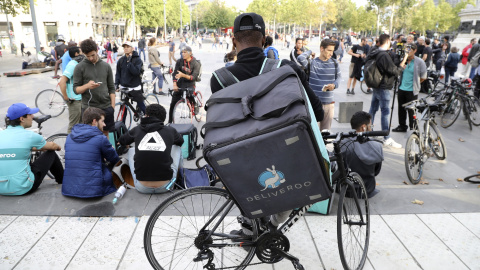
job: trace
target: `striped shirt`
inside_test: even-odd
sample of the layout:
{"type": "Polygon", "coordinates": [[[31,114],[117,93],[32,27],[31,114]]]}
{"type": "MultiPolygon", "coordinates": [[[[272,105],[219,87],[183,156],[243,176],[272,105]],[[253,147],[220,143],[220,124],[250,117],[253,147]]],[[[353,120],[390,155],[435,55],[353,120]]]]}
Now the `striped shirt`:
{"type": "MultiPolygon", "coordinates": [[[[334,84],[337,89],[341,78],[341,73],[338,64],[335,60],[331,58],[326,61],[323,61],[318,58],[314,58],[316,59],[311,60],[310,67],[309,84],[313,91],[319,98],[323,104],[329,104],[333,102],[333,91],[322,92],[323,85],[334,84]]],[[[308,66],[307,56],[312,52],[306,52],[298,57],[298,59],[304,67],[308,66]]]]}

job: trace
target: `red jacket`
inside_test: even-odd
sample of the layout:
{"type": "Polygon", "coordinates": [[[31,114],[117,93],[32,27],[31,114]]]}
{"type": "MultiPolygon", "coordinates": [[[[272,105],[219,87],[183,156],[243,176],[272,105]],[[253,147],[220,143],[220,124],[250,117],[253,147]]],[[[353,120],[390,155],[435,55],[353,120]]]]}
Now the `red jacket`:
{"type": "Polygon", "coordinates": [[[472,47],[472,45],[470,44],[464,48],[462,52],[462,64],[465,65],[467,64],[468,60],[469,53],[469,49],[473,48],[472,47]]]}

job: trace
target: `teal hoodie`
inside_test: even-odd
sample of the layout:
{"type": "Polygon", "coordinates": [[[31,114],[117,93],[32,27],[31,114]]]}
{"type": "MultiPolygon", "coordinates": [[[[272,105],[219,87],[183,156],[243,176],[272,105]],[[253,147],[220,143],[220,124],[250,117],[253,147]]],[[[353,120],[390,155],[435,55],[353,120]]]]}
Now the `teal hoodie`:
{"type": "Polygon", "coordinates": [[[73,89],[76,94],[77,87],[87,84],[91,79],[95,82],[103,82],[100,86],[94,89],[88,90],[82,94],[82,107],[86,108],[89,107],[94,107],[104,109],[112,106],[109,94],[115,94],[114,78],[111,66],[107,63],[100,59],[94,64],[86,58],[75,67],[73,79],[73,89]]]}

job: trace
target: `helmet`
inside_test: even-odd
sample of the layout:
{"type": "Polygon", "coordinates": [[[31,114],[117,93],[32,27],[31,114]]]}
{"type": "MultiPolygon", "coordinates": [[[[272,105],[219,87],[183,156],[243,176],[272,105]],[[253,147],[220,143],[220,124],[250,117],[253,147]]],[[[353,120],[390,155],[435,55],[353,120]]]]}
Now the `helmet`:
{"type": "Polygon", "coordinates": [[[469,78],[467,78],[463,80],[462,83],[463,85],[464,83],[464,86],[468,88],[472,87],[472,80],[469,78]]]}

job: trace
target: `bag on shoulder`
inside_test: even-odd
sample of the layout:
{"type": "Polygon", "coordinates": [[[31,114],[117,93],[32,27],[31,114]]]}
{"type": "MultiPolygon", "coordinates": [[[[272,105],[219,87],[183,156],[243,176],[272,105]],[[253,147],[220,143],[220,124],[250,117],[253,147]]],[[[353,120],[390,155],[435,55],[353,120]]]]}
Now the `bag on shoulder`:
{"type": "Polygon", "coordinates": [[[470,61],[471,66],[475,68],[479,66],[480,64],[480,51],[478,51],[472,58],[470,61]]]}
{"type": "Polygon", "coordinates": [[[365,64],[364,69],[364,80],[367,86],[371,88],[378,88],[380,85],[383,77],[379,70],[377,65],[376,62],[376,58],[380,55],[378,55],[374,58],[372,58],[368,60],[365,64]]]}
{"type": "Polygon", "coordinates": [[[208,165],[204,165],[203,167],[195,169],[181,168],[179,171],[180,178],[178,183],[181,188],[189,188],[201,186],[209,186],[216,180],[216,175],[212,168],[208,165]]]}
{"type": "Polygon", "coordinates": [[[116,121],[118,122],[115,122],[115,129],[113,133],[114,139],[114,143],[115,143],[114,147],[118,155],[120,155],[125,154],[128,150],[129,149],[125,146],[119,144],[119,138],[124,134],[128,132],[128,130],[124,122],[120,121],[116,121]]]}

